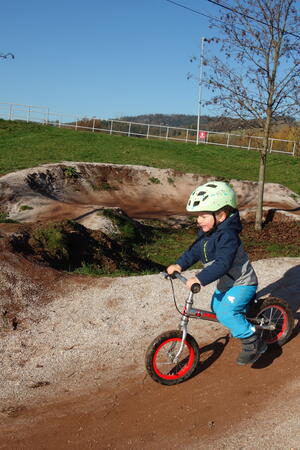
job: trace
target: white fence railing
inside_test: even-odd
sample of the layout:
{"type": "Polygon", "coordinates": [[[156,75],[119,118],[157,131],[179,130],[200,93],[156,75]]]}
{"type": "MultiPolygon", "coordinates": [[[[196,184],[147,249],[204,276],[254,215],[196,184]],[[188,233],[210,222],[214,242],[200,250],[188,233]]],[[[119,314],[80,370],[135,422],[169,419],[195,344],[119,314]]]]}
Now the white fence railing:
{"type": "MultiPolygon", "coordinates": [[[[160,124],[158,125],[123,121],[115,119],[100,119],[95,117],[89,118],[52,112],[48,107],[18,104],[12,103],[0,103],[0,118],[11,120],[19,120],[29,122],[37,122],[42,124],[79,130],[87,130],[93,132],[100,132],[123,135],[130,137],[137,137],[175,141],[196,143],[197,137],[197,131],[193,129],[178,127],[174,127],[160,124]]],[[[263,137],[259,136],[251,136],[239,134],[201,130],[198,139],[199,143],[211,144],[229,147],[235,147],[244,148],[250,150],[261,150],[263,143],[263,137]]],[[[271,138],[269,140],[269,152],[286,153],[295,156],[297,145],[296,141],[271,138]]]]}

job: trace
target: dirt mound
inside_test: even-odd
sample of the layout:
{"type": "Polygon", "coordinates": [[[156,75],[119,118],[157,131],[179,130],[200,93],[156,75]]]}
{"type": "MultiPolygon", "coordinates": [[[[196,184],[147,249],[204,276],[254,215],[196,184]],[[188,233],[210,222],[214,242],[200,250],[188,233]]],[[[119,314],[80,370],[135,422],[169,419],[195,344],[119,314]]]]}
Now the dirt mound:
{"type": "MultiPolygon", "coordinates": [[[[59,295],[62,290],[62,280],[65,278],[64,274],[47,267],[47,270],[24,257],[21,253],[15,252],[12,244],[8,238],[0,234],[0,270],[1,274],[0,293],[1,304],[0,302],[2,326],[1,332],[17,328],[26,315],[23,314],[25,310],[30,310],[31,317],[33,321],[41,317],[39,308],[44,306],[49,303],[59,295]],[[55,291],[52,287],[55,286],[55,291]]],[[[68,282],[63,283],[66,288],[68,282]]]]}
{"type": "MultiPolygon", "coordinates": [[[[191,191],[198,185],[215,178],[201,175],[180,173],[170,169],[166,170],[139,166],[130,166],[111,164],[66,162],[57,164],[46,164],[39,167],[23,170],[0,177],[0,199],[3,210],[8,214],[10,218],[22,222],[31,222],[35,220],[73,219],[80,220],[82,224],[87,225],[102,206],[118,207],[125,211],[130,217],[139,218],[157,218],[175,215],[186,215],[185,209],[186,201],[191,191]]],[[[266,183],[264,195],[264,205],[268,208],[294,209],[299,207],[300,197],[285,187],[274,183],[266,183]]],[[[243,210],[256,207],[257,183],[248,181],[228,180],[237,192],[239,208],[243,210]]]]}
{"type": "MultiPolygon", "coordinates": [[[[32,224],[25,224],[15,225],[13,233],[10,225],[11,234],[8,237],[2,238],[9,252],[20,254],[28,260],[37,264],[51,267],[59,270],[72,271],[77,268],[84,266],[91,266],[101,274],[107,274],[115,272],[118,270],[141,273],[146,270],[160,270],[160,266],[147,260],[141,258],[127,245],[122,245],[99,230],[91,230],[76,222],[67,220],[62,221],[32,224]]],[[[131,227],[128,231],[124,238],[131,236],[134,240],[139,238],[140,228],[131,227]]],[[[112,215],[112,217],[123,217],[116,215],[112,215]]]]}

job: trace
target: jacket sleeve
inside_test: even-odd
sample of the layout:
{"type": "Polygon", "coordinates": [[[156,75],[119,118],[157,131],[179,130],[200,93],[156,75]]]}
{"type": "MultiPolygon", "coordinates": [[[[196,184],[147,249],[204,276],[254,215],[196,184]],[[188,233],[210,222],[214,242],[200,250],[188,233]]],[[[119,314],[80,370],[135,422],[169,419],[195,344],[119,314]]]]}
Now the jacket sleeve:
{"type": "Polygon", "coordinates": [[[238,235],[234,232],[228,232],[228,229],[225,233],[220,233],[216,242],[215,258],[211,264],[207,266],[200,272],[196,276],[199,280],[202,286],[204,286],[212,282],[217,280],[223,276],[229,271],[232,266],[234,260],[238,249],[240,245],[240,239],[238,235]]]}
{"type": "Polygon", "coordinates": [[[176,261],[176,264],[179,264],[182,268],[182,270],[186,270],[201,259],[200,241],[199,237],[189,248],[189,249],[184,252],[176,261]]]}

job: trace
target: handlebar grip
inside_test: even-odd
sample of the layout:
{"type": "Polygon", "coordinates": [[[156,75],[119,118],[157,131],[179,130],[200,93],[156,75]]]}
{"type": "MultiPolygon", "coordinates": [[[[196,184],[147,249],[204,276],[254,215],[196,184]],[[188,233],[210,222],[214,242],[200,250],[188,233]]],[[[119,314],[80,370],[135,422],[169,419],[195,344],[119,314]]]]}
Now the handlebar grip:
{"type": "Polygon", "coordinates": [[[184,277],[180,272],[176,271],[174,271],[172,275],[172,277],[179,279],[179,280],[185,284],[187,280],[188,279],[184,277]]]}
{"type": "MultiPolygon", "coordinates": [[[[176,271],[172,275],[181,281],[185,284],[186,284],[187,280],[182,274],[176,271]]],[[[191,287],[191,289],[192,293],[196,294],[196,293],[200,292],[201,288],[201,285],[197,283],[194,283],[191,287]]]]}
{"type": "MultiPolygon", "coordinates": [[[[179,279],[182,283],[186,284],[187,280],[187,278],[183,276],[180,272],[176,271],[175,271],[171,274],[173,275],[170,275],[166,272],[161,272],[161,273],[164,277],[165,278],[175,278],[179,279]]],[[[191,291],[195,294],[200,292],[201,288],[201,285],[197,283],[194,283],[191,287],[191,291]]]]}

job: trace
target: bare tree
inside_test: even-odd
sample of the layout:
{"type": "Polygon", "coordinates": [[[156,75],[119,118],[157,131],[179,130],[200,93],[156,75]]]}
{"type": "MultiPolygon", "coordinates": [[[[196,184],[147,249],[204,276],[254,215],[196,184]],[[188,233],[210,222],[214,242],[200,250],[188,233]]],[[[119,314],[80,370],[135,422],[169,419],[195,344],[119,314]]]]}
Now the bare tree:
{"type": "Polygon", "coordinates": [[[263,129],[263,143],[260,153],[260,163],[258,181],[258,192],[255,228],[261,231],[262,225],[263,203],[263,196],[269,140],[272,124],[276,117],[288,115],[293,116],[299,112],[300,84],[299,86],[300,66],[300,19],[296,7],[296,0],[232,0],[231,5],[223,4],[221,0],[217,0],[212,3],[217,3],[222,9],[221,20],[211,25],[220,30],[222,35],[222,44],[221,48],[223,57],[215,57],[209,62],[209,66],[213,68],[213,75],[206,80],[213,92],[213,97],[210,102],[220,106],[225,114],[237,116],[243,119],[255,118],[263,129]]]}

